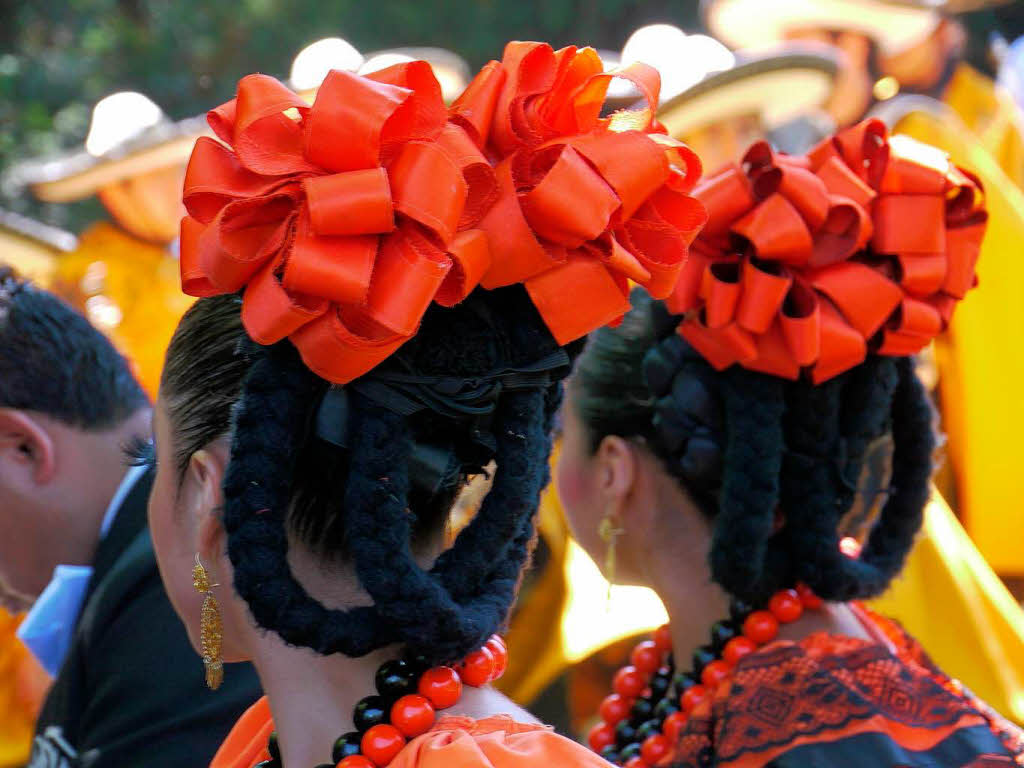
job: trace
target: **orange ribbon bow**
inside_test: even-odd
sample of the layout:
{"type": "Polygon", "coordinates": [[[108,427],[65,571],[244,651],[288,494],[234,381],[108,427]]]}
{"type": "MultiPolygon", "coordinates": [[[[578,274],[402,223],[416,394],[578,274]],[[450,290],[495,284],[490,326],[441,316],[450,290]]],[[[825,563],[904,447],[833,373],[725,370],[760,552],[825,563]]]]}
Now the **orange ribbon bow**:
{"type": "Polygon", "coordinates": [[[181,242],[182,290],[196,297],[244,290],[242,320],[250,336],[260,344],[271,344],[289,336],[312,371],[335,383],[346,383],[373,368],[413,335],[432,300],[449,307],[468,296],[490,264],[486,234],[476,226],[498,193],[493,169],[463,129],[449,121],[439,85],[426,61],[398,65],[364,77],[341,71],[329,72],[311,107],[275,79],[257,74],[240,80],[236,98],[209,113],[208,121],[223,144],[208,137],[197,140],[186,174],[181,242]]]}
{"type": "Polygon", "coordinates": [[[639,63],[618,73],[607,73],[594,49],[569,46],[556,52],[547,44],[514,41],[507,46],[502,61],[487,64],[451,108],[452,121],[463,127],[496,165],[498,199],[478,225],[489,237],[491,262],[480,283],[488,289],[522,282],[556,340],[562,345],[620,317],[629,309],[628,280],[644,285],[653,296],[663,299],[670,293],[681,272],[690,245],[707,217],[702,205],[688,194],[700,176],[700,162],[690,149],[664,135],[652,116],[661,82],[655,70],[639,63]],[[600,117],[608,86],[613,76],[632,80],[645,95],[649,108],[600,117]]]}
{"type": "Polygon", "coordinates": [[[919,351],[947,326],[956,303],[976,284],[975,267],[987,219],[981,183],[975,176],[953,165],[944,152],[902,136],[888,137],[884,123],[871,119],[825,140],[804,158],[774,153],[764,141],[751,146],[739,167],[734,166],[706,180],[694,193],[708,207],[708,224],[694,244],[691,257],[667,305],[672,312],[687,314],[678,331],[719,371],[737,362],[749,369],[795,380],[806,367],[817,384],[861,363],[869,351],[883,355],[909,355],[919,351]]]}

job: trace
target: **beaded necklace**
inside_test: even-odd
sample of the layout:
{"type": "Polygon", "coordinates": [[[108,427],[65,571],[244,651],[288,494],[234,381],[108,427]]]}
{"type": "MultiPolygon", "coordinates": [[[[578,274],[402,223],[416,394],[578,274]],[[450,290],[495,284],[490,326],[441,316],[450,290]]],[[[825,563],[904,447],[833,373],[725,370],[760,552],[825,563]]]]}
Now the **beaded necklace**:
{"type": "Polygon", "coordinates": [[[777,638],[780,625],[798,620],[805,609],[818,610],[824,603],[808,587],[800,585],[795,589],[783,590],[772,596],[766,610],[756,610],[736,600],[730,605],[730,618],[712,625],[710,643],[695,650],[690,671],[676,671],[669,624],[661,626],[651,639],[639,643],[631,653],[630,664],[618,670],[613,681],[614,692],[604,699],[599,710],[601,721],[591,729],[588,738],[590,747],[611,763],[629,768],[650,768],[671,753],[691,713],[728,679],[739,660],[777,638]]]}
{"type": "MultiPolygon", "coordinates": [[[[481,648],[471,653],[455,666],[430,666],[421,658],[398,659],[385,662],[375,673],[376,694],[365,697],[358,702],[353,713],[353,720],[356,730],[342,735],[334,742],[331,752],[331,761],[320,764],[315,768],[385,768],[401,751],[408,741],[427,732],[434,726],[438,711],[454,706],[461,697],[463,684],[473,687],[479,687],[499,679],[508,667],[508,648],[499,635],[493,635],[481,648]]],[[[270,735],[267,748],[271,758],[258,764],[255,768],[283,768],[276,730],[270,735]]]]}

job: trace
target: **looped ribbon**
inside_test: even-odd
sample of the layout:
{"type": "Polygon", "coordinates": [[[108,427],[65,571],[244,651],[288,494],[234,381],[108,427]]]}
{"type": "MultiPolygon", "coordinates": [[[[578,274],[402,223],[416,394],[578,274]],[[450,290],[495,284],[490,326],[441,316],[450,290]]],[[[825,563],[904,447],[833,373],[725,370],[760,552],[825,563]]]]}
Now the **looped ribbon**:
{"type": "Polygon", "coordinates": [[[490,241],[491,265],[480,281],[488,289],[522,282],[556,340],[563,345],[605,324],[614,323],[628,310],[629,280],[644,286],[659,299],[668,296],[682,271],[690,245],[707,218],[703,206],[689,194],[701,174],[699,159],[688,147],[667,137],[653,117],[661,81],[655,69],[639,63],[616,72],[607,72],[594,49],[570,46],[557,51],[543,43],[511,42],[501,59],[485,66],[451,108],[451,121],[464,129],[495,165],[498,199],[478,224],[490,241]],[[646,99],[645,108],[601,117],[609,83],[616,76],[637,84],[646,99]]]}
{"type": "Polygon", "coordinates": [[[181,225],[181,267],[183,291],[196,297],[243,291],[242,319],[250,338],[265,346],[290,337],[310,369],[326,380],[343,385],[373,368],[413,335],[432,300],[448,307],[464,299],[476,286],[491,263],[487,234],[477,225],[497,196],[497,181],[489,163],[462,127],[450,122],[438,83],[428,63],[419,61],[394,66],[364,77],[333,69],[323,81],[312,107],[272,77],[251,74],[239,82],[236,98],[207,114],[217,138],[198,139],[185,176],[184,203],[188,213],[181,225]]]}
{"type": "Polygon", "coordinates": [[[693,194],[708,207],[708,224],[695,242],[689,260],[667,306],[673,313],[686,315],[678,331],[719,371],[737,363],[746,368],[794,380],[805,370],[817,384],[861,363],[869,353],[906,356],[920,351],[948,325],[956,303],[976,284],[975,269],[987,219],[981,182],[974,175],[952,164],[945,152],[902,136],[889,137],[882,122],[870,119],[825,140],[804,157],[775,153],[764,141],[752,145],[741,162],[706,180],[693,194]]]}

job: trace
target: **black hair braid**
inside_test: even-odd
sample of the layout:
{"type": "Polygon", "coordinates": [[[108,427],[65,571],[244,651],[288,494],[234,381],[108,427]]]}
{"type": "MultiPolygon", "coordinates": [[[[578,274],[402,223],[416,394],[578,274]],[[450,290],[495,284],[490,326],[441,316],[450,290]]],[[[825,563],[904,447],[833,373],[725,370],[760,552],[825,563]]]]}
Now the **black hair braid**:
{"type": "Polygon", "coordinates": [[[735,368],[723,378],[726,431],[723,473],[718,512],[715,518],[710,553],[710,565],[713,578],[733,595],[750,602],[761,602],[777,586],[765,578],[771,571],[768,563],[776,558],[769,554],[769,540],[774,533],[775,513],[779,498],[779,479],[783,458],[783,435],[782,418],[784,403],[782,382],[772,378],[735,368]]]}
{"type": "Polygon", "coordinates": [[[547,475],[551,441],[544,427],[551,422],[554,407],[544,399],[558,400],[539,389],[504,394],[495,419],[498,472],[480,513],[443,558],[452,565],[427,574],[415,563],[410,548],[411,517],[407,508],[410,431],[406,419],[352,393],[350,464],[344,497],[344,526],[360,582],[375,604],[346,611],[328,609],[307,593],[291,572],[287,562],[286,514],[291,482],[308,418],[308,408],[324,385],[305,368],[289,344],[257,352],[236,414],[231,459],[225,481],[225,525],[237,592],[247,601],[259,626],[277,632],[286,642],[327,654],[338,652],[357,657],[391,642],[404,641],[411,652],[426,655],[433,661],[453,661],[482,644],[506,618],[535,531],[533,518],[547,475]]]}
{"type": "MultiPolygon", "coordinates": [[[[886,360],[876,358],[861,372],[845,379],[846,423],[856,423],[860,412],[861,426],[850,442],[849,461],[854,461],[859,445],[885,432],[891,418],[895,449],[893,460],[893,491],[857,560],[844,555],[838,547],[838,521],[854,497],[848,478],[838,477],[840,469],[836,464],[818,463],[832,473],[831,481],[817,477],[818,491],[808,490],[804,504],[789,498],[787,529],[799,577],[824,599],[842,601],[866,598],[881,594],[901,568],[922,522],[923,510],[930,494],[929,484],[935,441],[932,420],[933,412],[922,385],[916,375],[911,357],[886,360]],[[836,493],[837,483],[843,491],[836,493]]],[[[799,493],[796,486],[809,478],[791,477],[792,493],[799,493]]],[[[815,412],[808,408],[803,421],[811,422],[815,412]]]]}
{"type": "Polygon", "coordinates": [[[474,519],[460,534],[453,546],[439,557],[433,571],[457,601],[464,604],[491,602],[491,612],[498,617],[496,624],[489,620],[492,629],[503,621],[513,598],[521,569],[529,554],[528,547],[534,533],[534,518],[541,493],[549,478],[550,434],[547,428],[553,413],[545,403],[549,396],[539,389],[508,393],[503,396],[495,419],[496,455],[497,469],[493,484],[474,519]]]}
{"type": "Polygon", "coordinates": [[[307,370],[290,344],[284,343],[255,352],[256,359],[247,375],[235,417],[231,455],[224,483],[224,518],[228,553],[234,568],[234,588],[247,603],[258,625],[276,632],[291,645],[310,647],[322,654],[341,652],[351,656],[361,656],[386,643],[391,637],[374,610],[364,606],[349,611],[329,610],[311,597],[292,575],[287,561],[288,539],[285,526],[290,488],[301,441],[305,433],[308,405],[322,388],[322,382],[307,370]]]}

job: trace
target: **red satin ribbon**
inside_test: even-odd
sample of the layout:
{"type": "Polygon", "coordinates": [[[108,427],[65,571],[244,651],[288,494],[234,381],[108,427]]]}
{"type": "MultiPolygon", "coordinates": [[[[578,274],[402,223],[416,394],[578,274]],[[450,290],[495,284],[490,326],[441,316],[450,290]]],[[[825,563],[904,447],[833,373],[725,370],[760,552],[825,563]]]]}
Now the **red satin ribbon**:
{"type": "Polygon", "coordinates": [[[433,299],[450,306],[470,294],[491,262],[487,239],[476,224],[497,196],[497,181],[489,163],[464,130],[450,123],[437,81],[427,63],[412,61],[363,77],[333,70],[321,85],[312,108],[273,78],[255,74],[240,81],[236,99],[210,112],[209,121],[221,142],[199,138],[188,167],[183,198],[189,215],[182,221],[181,260],[183,290],[193,295],[205,296],[245,289],[242,318],[249,335],[264,345],[290,337],[311,369],[335,383],[346,383],[375,366],[415,333],[423,314],[433,299]]]}
{"type": "Polygon", "coordinates": [[[640,64],[610,75],[592,48],[554,50],[540,43],[511,43],[502,62],[487,64],[449,111],[444,107],[439,86],[426,62],[404,63],[365,77],[332,70],[311,107],[273,78],[254,74],[240,81],[236,97],[207,116],[219,140],[199,139],[186,174],[181,244],[182,285],[187,294],[205,296],[244,290],[242,318],[250,337],[264,345],[290,337],[311,369],[332,382],[344,384],[376,366],[413,335],[431,301],[452,307],[479,285],[489,289],[522,282],[557,341],[564,344],[620,317],[628,308],[628,280],[645,285],[654,297],[667,297],[679,277],[689,247],[706,218],[702,204],[689,194],[700,174],[699,159],[685,146],[666,137],[652,116],[660,85],[656,71],[640,64]],[[636,112],[600,117],[612,76],[633,80],[645,95],[649,106],[636,112]]]}
{"type": "Polygon", "coordinates": [[[652,116],[660,85],[656,70],[638,63],[616,74],[606,73],[594,49],[570,46],[556,51],[546,44],[515,42],[508,44],[502,61],[486,65],[451,109],[452,118],[496,164],[498,198],[479,224],[490,241],[491,263],[480,279],[486,289],[523,282],[555,339],[564,344],[620,317],[628,308],[628,280],[644,285],[656,299],[668,296],[682,271],[690,245],[706,219],[703,206],[689,194],[700,174],[700,162],[689,148],[664,136],[652,116]],[[608,86],[615,75],[634,81],[647,98],[646,108],[601,118],[608,86]]]}
{"type": "Polygon", "coordinates": [[[678,331],[719,370],[737,363],[749,369],[795,380],[805,368],[818,384],[860,363],[870,351],[884,355],[909,355],[919,351],[947,326],[954,306],[976,282],[974,270],[987,219],[981,184],[976,177],[952,164],[944,152],[899,135],[890,139],[882,122],[871,119],[827,139],[803,158],[776,154],[763,142],[751,146],[741,163],[706,180],[694,193],[708,209],[708,225],[695,243],[692,257],[667,304],[673,312],[687,315],[678,331]]]}

